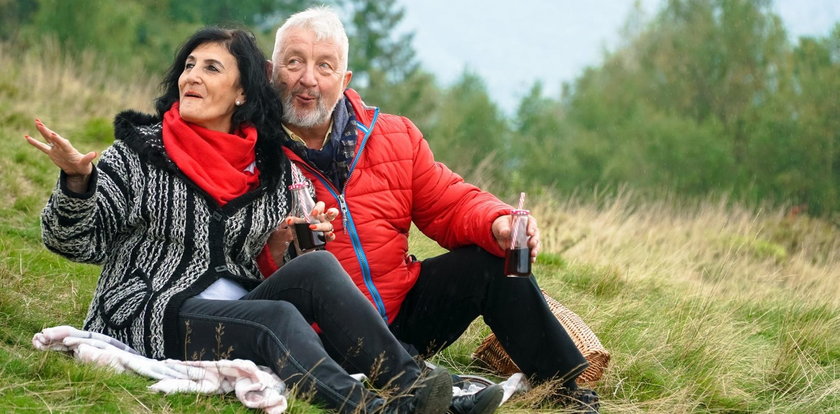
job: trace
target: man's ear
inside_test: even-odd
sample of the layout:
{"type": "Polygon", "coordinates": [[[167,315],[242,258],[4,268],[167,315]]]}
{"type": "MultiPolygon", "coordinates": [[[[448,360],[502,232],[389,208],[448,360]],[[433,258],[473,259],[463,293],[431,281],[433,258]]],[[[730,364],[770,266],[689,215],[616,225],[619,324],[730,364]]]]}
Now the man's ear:
{"type": "Polygon", "coordinates": [[[343,89],[346,89],[348,86],[352,77],[352,71],[349,71],[349,70],[345,72],[344,77],[343,85],[343,89]]]}
{"type": "Polygon", "coordinates": [[[271,60],[266,60],[265,64],[265,68],[266,74],[269,80],[273,83],[274,79],[273,78],[273,64],[271,60]]]}

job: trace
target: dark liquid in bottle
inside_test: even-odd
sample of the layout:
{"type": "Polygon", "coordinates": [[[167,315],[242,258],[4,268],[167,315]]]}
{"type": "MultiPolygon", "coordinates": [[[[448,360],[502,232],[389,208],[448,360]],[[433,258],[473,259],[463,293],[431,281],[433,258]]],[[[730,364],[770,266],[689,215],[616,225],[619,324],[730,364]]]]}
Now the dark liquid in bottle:
{"type": "Polygon", "coordinates": [[[295,223],[294,228],[296,236],[296,243],[301,251],[323,248],[325,244],[325,237],[322,231],[314,231],[309,228],[310,224],[305,222],[300,223],[295,223]]]}
{"type": "Polygon", "coordinates": [[[517,248],[515,249],[507,249],[506,252],[504,268],[505,272],[505,275],[509,276],[528,277],[531,273],[530,248],[517,248]]]}

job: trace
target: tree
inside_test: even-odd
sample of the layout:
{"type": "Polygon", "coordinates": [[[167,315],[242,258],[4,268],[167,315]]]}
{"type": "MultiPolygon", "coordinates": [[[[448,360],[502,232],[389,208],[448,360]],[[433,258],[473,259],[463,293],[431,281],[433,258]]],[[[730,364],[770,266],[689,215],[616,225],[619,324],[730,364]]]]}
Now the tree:
{"type": "Polygon", "coordinates": [[[822,39],[802,38],[793,53],[794,76],[797,93],[794,99],[796,106],[795,119],[799,138],[797,142],[805,154],[800,167],[803,171],[802,177],[805,183],[799,183],[799,187],[807,187],[813,189],[800,201],[809,203],[810,211],[821,212],[840,209],[840,116],[840,60],[840,22],[828,37],[822,39]]]}
{"type": "Polygon", "coordinates": [[[476,174],[470,174],[474,181],[497,180],[505,179],[511,170],[508,154],[510,132],[506,122],[497,106],[490,99],[483,81],[473,73],[465,72],[455,84],[445,92],[437,109],[437,117],[433,126],[428,129],[426,136],[436,156],[459,174],[473,173],[486,159],[494,160],[492,167],[483,169],[476,174]]]}
{"type": "Polygon", "coordinates": [[[570,124],[565,121],[564,110],[560,102],[548,98],[543,95],[543,86],[541,82],[536,82],[520,102],[516,115],[514,132],[511,139],[512,143],[511,153],[513,157],[512,168],[515,172],[516,186],[523,189],[541,184],[561,188],[572,189],[583,180],[585,175],[590,174],[588,181],[592,182],[592,174],[596,177],[600,175],[600,171],[591,173],[599,168],[592,163],[587,168],[577,163],[572,147],[580,142],[575,138],[580,136],[570,124]]]}
{"type": "MultiPolygon", "coordinates": [[[[837,208],[837,124],[833,123],[837,112],[836,58],[832,63],[831,41],[803,42],[793,55],[779,18],[771,12],[769,0],[670,0],[651,23],[641,30],[634,23],[631,37],[616,51],[607,55],[603,65],[586,70],[568,89],[563,98],[565,120],[586,130],[595,147],[608,148],[612,155],[589,154],[586,163],[578,156],[571,157],[581,165],[591,164],[601,170],[601,181],[630,183],[646,188],[667,187],[685,194],[701,194],[712,191],[732,191],[738,196],[789,203],[807,202],[837,208]]],[[[568,147],[578,149],[573,138],[568,147]]]]}
{"type": "MultiPolygon", "coordinates": [[[[246,25],[260,31],[274,31],[286,17],[311,5],[324,3],[304,0],[215,0],[210,2],[202,0],[168,0],[168,14],[175,20],[194,23],[222,25],[231,24],[246,25]]],[[[159,2],[162,0],[145,0],[159,2]]]]}
{"type": "Polygon", "coordinates": [[[772,93],[777,74],[777,66],[786,52],[786,35],[778,17],[772,13],[769,0],[742,1],[738,0],[671,0],[659,16],[650,40],[644,43],[641,58],[643,70],[655,75],[656,85],[651,91],[660,108],[671,108],[681,114],[691,116],[699,123],[711,117],[722,123],[731,143],[733,156],[738,163],[746,162],[749,149],[749,126],[751,118],[772,93]]]}
{"type": "Polygon", "coordinates": [[[36,0],[0,0],[0,8],[3,12],[0,16],[0,40],[13,39],[17,37],[19,31],[25,22],[29,21],[37,9],[37,4],[36,0]]]}
{"type": "Polygon", "coordinates": [[[354,84],[362,90],[382,88],[379,84],[372,81],[384,82],[385,89],[400,83],[411,76],[418,68],[412,43],[413,33],[398,34],[398,26],[404,15],[404,9],[397,6],[396,0],[347,0],[347,6],[351,16],[348,31],[351,47],[349,65],[354,74],[354,84]]]}
{"type": "MultiPolygon", "coordinates": [[[[412,120],[422,131],[427,131],[439,118],[437,111],[443,98],[443,93],[437,85],[434,75],[418,69],[398,84],[391,85],[382,72],[376,71],[371,73],[371,86],[364,91],[364,101],[381,108],[387,112],[405,116],[412,120]],[[386,84],[389,87],[381,87],[386,84]]],[[[350,87],[356,87],[352,82],[350,87]]]]}

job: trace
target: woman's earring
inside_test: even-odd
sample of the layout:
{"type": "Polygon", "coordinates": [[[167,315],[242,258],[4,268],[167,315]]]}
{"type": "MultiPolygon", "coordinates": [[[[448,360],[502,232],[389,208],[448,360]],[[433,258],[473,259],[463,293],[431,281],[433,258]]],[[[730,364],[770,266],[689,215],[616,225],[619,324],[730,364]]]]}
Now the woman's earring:
{"type": "Polygon", "coordinates": [[[238,100],[236,100],[235,103],[236,106],[241,106],[242,104],[242,102],[238,100]]]}

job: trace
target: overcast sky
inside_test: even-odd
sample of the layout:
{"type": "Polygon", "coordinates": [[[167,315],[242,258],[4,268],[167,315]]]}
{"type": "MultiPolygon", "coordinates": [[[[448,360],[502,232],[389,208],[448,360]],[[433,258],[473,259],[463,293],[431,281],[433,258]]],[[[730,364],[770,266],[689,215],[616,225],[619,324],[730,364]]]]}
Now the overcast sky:
{"type": "MultiPolygon", "coordinates": [[[[575,79],[586,66],[600,64],[604,50],[613,50],[619,41],[619,32],[633,5],[632,0],[398,0],[407,12],[402,27],[415,32],[414,46],[421,64],[447,86],[466,69],[478,74],[485,82],[492,97],[506,112],[511,113],[536,79],[542,80],[547,94],[557,96],[562,82],[575,79]]],[[[783,20],[786,28],[794,38],[804,35],[826,36],[840,17],[840,0],[776,0],[773,7],[783,20]]],[[[639,0],[648,18],[656,13],[665,0],[639,0]]]]}

